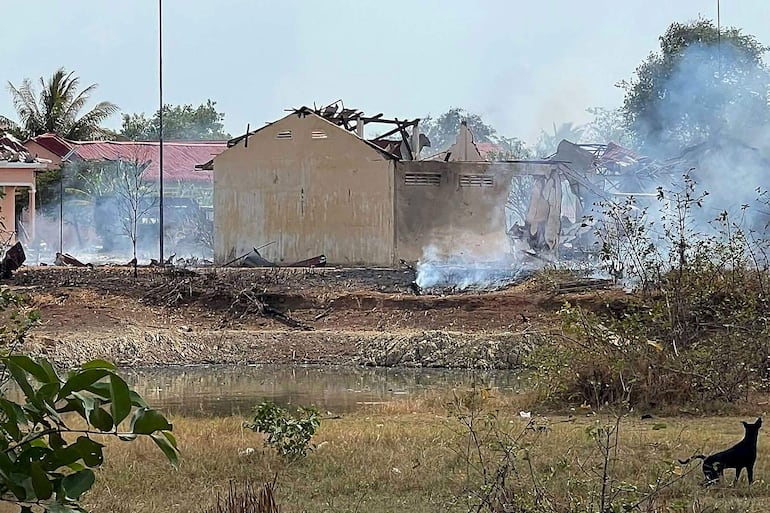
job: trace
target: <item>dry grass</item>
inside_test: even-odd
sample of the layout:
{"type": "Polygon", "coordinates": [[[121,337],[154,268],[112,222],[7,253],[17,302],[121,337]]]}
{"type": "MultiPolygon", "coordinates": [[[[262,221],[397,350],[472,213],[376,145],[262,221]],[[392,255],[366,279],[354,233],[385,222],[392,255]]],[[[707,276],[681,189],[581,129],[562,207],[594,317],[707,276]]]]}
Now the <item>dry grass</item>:
{"type": "MultiPolygon", "coordinates": [[[[95,513],[140,513],[199,512],[214,505],[217,494],[226,495],[231,482],[259,484],[277,477],[276,499],[283,512],[419,512],[467,511],[462,499],[472,477],[462,452],[467,447],[460,423],[445,412],[446,397],[433,394],[422,398],[382,405],[338,419],[323,421],[315,440],[319,447],[304,460],[288,466],[261,445],[262,436],[241,428],[241,418],[173,418],[183,457],[180,471],[172,471],[155,447],[145,441],[130,443],[108,441],[105,467],[99,472],[96,487],[86,497],[86,505],[95,513]]],[[[755,484],[749,490],[744,479],[734,488],[729,483],[708,489],[700,488],[701,473],[698,466],[690,473],[671,465],[675,458],[689,456],[697,450],[709,452],[729,446],[742,436],[741,418],[657,418],[643,421],[634,416],[622,421],[615,478],[645,490],[662,475],[674,476],[682,470],[686,475],[660,494],[654,511],[764,511],[770,510],[770,488],[764,479],[770,469],[770,444],[761,433],[755,484]]],[[[602,463],[594,444],[585,432],[588,427],[612,420],[608,417],[581,414],[575,418],[557,417],[537,420],[550,426],[548,431],[526,431],[521,441],[528,451],[537,485],[546,492],[556,511],[576,511],[575,502],[595,494],[601,481],[592,473],[602,463]]],[[[487,407],[501,410],[502,424],[513,433],[522,433],[527,423],[517,415],[519,405],[528,402],[526,397],[507,403],[492,399],[487,407]]],[[[523,493],[532,493],[533,478],[523,460],[511,482],[523,493]]]]}

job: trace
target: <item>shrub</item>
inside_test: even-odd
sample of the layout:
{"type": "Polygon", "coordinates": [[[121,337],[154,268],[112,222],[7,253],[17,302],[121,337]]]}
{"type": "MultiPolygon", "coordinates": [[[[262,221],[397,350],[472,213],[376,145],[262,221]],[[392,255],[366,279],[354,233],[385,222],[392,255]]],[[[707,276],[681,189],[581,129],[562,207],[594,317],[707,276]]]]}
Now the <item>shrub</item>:
{"type": "Polygon", "coordinates": [[[311,444],[311,439],[320,425],[320,418],[317,410],[311,407],[300,407],[297,414],[293,415],[283,408],[270,401],[264,401],[255,408],[255,414],[252,423],[245,423],[244,426],[257,432],[266,434],[265,445],[272,447],[280,456],[288,461],[295,461],[304,457],[314,448],[311,444]]]}
{"type": "MultiPolygon", "coordinates": [[[[475,388],[466,392],[455,392],[454,400],[449,406],[450,416],[456,419],[457,437],[450,445],[457,455],[455,496],[452,502],[453,509],[479,513],[533,513],[650,511],[663,511],[664,496],[686,473],[696,471],[696,466],[685,472],[668,463],[656,462],[641,476],[628,473],[628,464],[621,451],[621,430],[626,416],[621,411],[610,417],[598,416],[582,429],[575,427],[578,437],[554,438],[550,433],[556,426],[543,417],[529,416],[515,420],[508,414],[490,408],[488,391],[475,388]]],[[[569,433],[562,427],[558,428],[561,435],[569,433]]]]}
{"type": "Polygon", "coordinates": [[[562,310],[563,336],[557,347],[542,347],[530,356],[529,362],[536,370],[545,399],[579,401],[597,406],[620,403],[651,406],[697,402],[733,402],[746,397],[750,388],[766,388],[770,382],[767,356],[770,352],[770,325],[768,314],[768,285],[770,281],[766,241],[724,212],[704,225],[701,209],[707,193],[697,194],[694,181],[685,176],[683,192],[659,191],[658,198],[665,204],[655,216],[649,216],[647,209],[636,207],[633,197],[621,205],[606,205],[604,219],[597,229],[601,257],[607,270],[623,271],[623,279],[641,293],[634,296],[619,297],[592,312],[568,303],[562,310]]]}

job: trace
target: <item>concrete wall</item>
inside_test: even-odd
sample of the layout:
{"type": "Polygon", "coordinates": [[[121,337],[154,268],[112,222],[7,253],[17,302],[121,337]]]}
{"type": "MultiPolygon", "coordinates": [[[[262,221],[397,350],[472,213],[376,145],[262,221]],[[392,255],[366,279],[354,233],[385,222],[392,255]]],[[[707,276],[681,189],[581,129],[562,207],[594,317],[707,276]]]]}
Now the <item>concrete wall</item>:
{"type": "MultiPolygon", "coordinates": [[[[29,167],[18,167],[11,163],[7,167],[0,165],[0,188],[3,193],[2,198],[0,198],[0,221],[2,224],[0,227],[0,242],[12,242],[16,239],[10,236],[11,233],[15,232],[15,197],[16,191],[22,187],[25,193],[34,189],[35,181],[35,170],[29,167]]],[[[34,219],[28,227],[31,233],[34,232],[34,219]]],[[[30,204],[33,208],[35,204],[30,204]]]]}
{"type": "Polygon", "coordinates": [[[531,174],[545,176],[554,169],[554,165],[540,162],[463,162],[418,161],[414,162],[398,162],[396,168],[395,200],[396,216],[396,257],[409,261],[418,261],[426,248],[433,246],[438,256],[463,256],[476,259],[501,255],[511,250],[506,231],[505,207],[513,175],[531,174]]]}
{"type": "Polygon", "coordinates": [[[391,265],[394,261],[393,161],[352,134],[312,114],[301,116],[291,114],[248,137],[248,147],[243,139],[214,159],[214,218],[215,260],[223,262],[247,252],[251,247],[277,241],[260,251],[264,258],[286,264],[324,253],[330,264],[353,265],[391,265]]]}
{"type": "Polygon", "coordinates": [[[10,233],[15,231],[15,197],[16,187],[11,186],[0,187],[4,195],[0,199],[0,224],[0,241],[2,243],[15,241],[15,237],[11,237],[10,233]]]}

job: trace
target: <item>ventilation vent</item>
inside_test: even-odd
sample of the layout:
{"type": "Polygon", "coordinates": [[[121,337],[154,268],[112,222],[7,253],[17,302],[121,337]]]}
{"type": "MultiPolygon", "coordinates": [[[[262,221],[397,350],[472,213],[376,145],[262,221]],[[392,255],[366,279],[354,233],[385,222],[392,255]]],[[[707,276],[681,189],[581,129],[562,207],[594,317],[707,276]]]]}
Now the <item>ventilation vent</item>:
{"type": "Polygon", "coordinates": [[[441,182],[441,174],[435,173],[405,173],[404,182],[406,186],[440,186],[441,182]]]}
{"type": "Polygon", "coordinates": [[[328,137],[326,133],[327,132],[325,132],[321,130],[315,130],[311,132],[311,139],[325,139],[328,137]]]}
{"type": "Polygon", "coordinates": [[[494,177],[487,175],[461,175],[459,183],[460,187],[494,187],[494,177]]]}
{"type": "Polygon", "coordinates": [[[284,131],[278,132],[276,135],[276,139],[292,139],[292,134],[291,130],[286,130],[284,131]]]}

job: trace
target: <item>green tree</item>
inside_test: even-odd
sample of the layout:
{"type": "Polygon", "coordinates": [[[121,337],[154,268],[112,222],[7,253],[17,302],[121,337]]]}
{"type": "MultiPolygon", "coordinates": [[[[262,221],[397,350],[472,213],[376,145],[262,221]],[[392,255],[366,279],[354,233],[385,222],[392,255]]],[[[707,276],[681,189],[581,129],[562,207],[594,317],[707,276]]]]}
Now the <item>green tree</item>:
{"type": "MultiPolygon", "coordinates": [[[[196,107],[192,105],[163,105],[163,139],[192,140],[221,140],[230,139],[231,135],[224,131],[224,114],[216,110],[216,102],[209,100],[196,107]]],[[[143,114],[124,114],[120,136],[132,140],[158,140],[160,131],[160,111],[158,111],[149,119],[143,114]]]]}
{"type": "Polygon", "coordinates": [[[491,161],[518,160],[524,160],[531,159],[533,155],[532,150],[527,146],[526,142],[516,137],[508,138],[501,136],[496,138],[495,142],[497,149],[489,152],[484,156],[491,161]]]}
{"type": "Polygon", "coordinates": [[[461,122],[466,121],[467,125],[474,137],[474,142],[496,142],[497,132],[493,127],[484,122],[480,115],[471,113],[461,108],[454,107],[434,119],[429,115],[422,119],[420,125],[420,131],[428,136],[431,142],[430,152],[437,153],[445,150],[453,144],[459,131],[461,122]]]}
{"type": "Polygon", "coordinates": [[[89,111],[81,114],[98,84],[93,84],[79,91],[80,79],[72,72],[67,72],[65,68],[59,68],[49,79],[40,78],[40,92],[38,93],[31,79],[24,79],[18,88],[9,82],[8,86],[19,119],[18,123],[5,117],[0,117],[0,127],[10,131],[22,138],[32,137],[46,133],[54,133],[71,140],[88,140],[113,137],[114,133],[100,126],[103,122],[118,111],[118,107],[112,103],[104,101],[98,103],[89,111]]]}
{"type": "Polygon", "coordinates": [[[719,135],[739,138],[766,124],[768,120],[768,87],[770,75],[761,58],[768,48],[760,44],[754,36],[744,34],[737,28],[718,29],[711,20],[699,19],[687,24],[673,23],[660,38],[660,50],[649,55],[636,70],[632,79],[620,83],[625,93],[623,109],[626,124],[640,149],[647,154],[664,156],[719,135]]]}
{"type": "Polygon", "coordinates": [[[583,134],[583,138],[592,142],[599,143],[607,143],[611,141],[626,146],[631,144],[631,140],[625,126],[622,109],[610,109],[599,107],[587,108],[588,113],[593,115],[594,119],[585,125],[583,134]]]}

